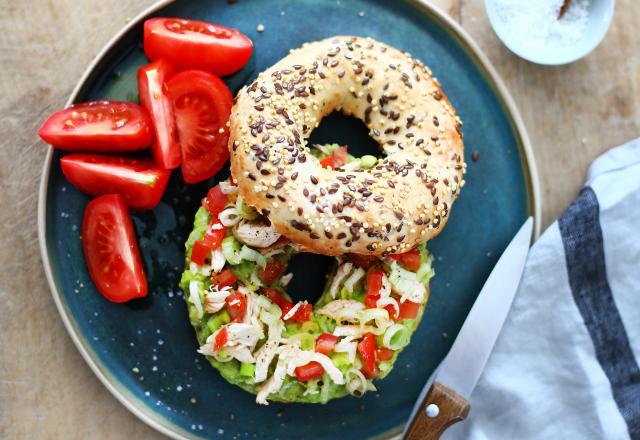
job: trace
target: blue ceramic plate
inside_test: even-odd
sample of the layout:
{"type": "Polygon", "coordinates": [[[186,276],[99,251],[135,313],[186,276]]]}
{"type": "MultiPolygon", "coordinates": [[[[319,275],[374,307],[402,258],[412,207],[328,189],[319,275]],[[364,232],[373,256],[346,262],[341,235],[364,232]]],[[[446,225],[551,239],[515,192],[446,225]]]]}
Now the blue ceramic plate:
{"type": "MultiPolygon", "coordinates": [[[[143,18],[155,15],[188,17],[234,26],[253,38],[255,53],[247,68],[227,80],[234,92],[260,72],[304,42],[339,34],[370,36],[407,51],[430,66],[463,119],[468,167],[467,183],[443,233],[429,245],[436,258],[432,293],[426,315],[410,346],[400,356],[392,375],[379,383],[380,391],[360,399],[344,398],[325,405],[272,404],[265,408],[254,403],[254,397],[226,383],[197,352],[196,337],[188,322],[186,308],[177,285],[183,266],[184,244],[200,199],[215,179],[197,186],[185,186],[176,172],[160,205],[153,211],[133,215],[150,285],[150,296],[124,305],[107,302],[95,289],[85,269],[79,232],[87,199],[64,179],[59,164],[60,153],[51,151],[44,167],[39,206],[40,240],[46,274],[63,321],[82,355],[107,388],[136,415],[157,429],[176,438],[355,439],[388,437],[400,431],[422,386],[450,346],[476,296],[502,250],[528,215],[540,216],[537,183],[533,160],[520,119],[500,80],[476,46],[456,24],[421,1],[349,0],[241,0],[232,6],[221,0],[190,0],[155,6],[133,21],[100,53],[80,82],[69,103],[97,99],[137,99],[135,70],[146,63],[141,47],[143,18]],[[470,160],[473,150],[479,151],[479,161],[470,160]],[[263,34],[255,31],[258,24],[266,26],[263,34]]],[[[313,135],[313,140],[342,142],[365,151],[371,142],[362,126],[343,117],[329,117],[313,135]]],[[[324,261],[317,257],[297,266],[295,279],[308,279],[308,267],[324,261]]],[[[291,291],[319,292],[315,282],[291,291]]]]}

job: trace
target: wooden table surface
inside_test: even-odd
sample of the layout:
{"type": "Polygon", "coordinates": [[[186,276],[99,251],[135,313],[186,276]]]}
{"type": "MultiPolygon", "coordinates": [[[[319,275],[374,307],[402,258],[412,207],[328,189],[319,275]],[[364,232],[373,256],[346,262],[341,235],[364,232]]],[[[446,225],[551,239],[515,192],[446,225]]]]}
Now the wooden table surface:
{"type": "MultiPolygon", "coordinates": [[[[129,19],[154,2],[149,0],[110,2],[102,0],[4,0],[0,23],[0,142],[3,159],[0,163],[0,223],[2,230],[0,237],[0,438],[18,439],[157,438],[162,437],[131,415],[99,382],[83,361],[63,327],[45,281],[39,254],[36,225],[37,189],[46,148],[36,135],[37,128],[47,114],[63,105],[86,66],[98,51],[129,19]]],[[[613,24],[605,40],[591,55],[569,66],[544,67],[531,64],[516,57],[501,44],[490,27],[482,0],[436,0],[436,4],[461,23],[480,45],[504,80],[519,108],[532,142],[541,179],[544,228],[557,217],[578,193],[588,166],[599,154],[640,134],[640,1],[618,0],[613,24]]]]}

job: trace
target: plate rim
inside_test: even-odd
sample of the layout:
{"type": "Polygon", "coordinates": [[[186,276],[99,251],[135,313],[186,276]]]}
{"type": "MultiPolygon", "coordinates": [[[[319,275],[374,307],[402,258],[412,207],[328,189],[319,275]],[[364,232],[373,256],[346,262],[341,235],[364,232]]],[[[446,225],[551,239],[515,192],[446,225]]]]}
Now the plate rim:
{"type": "MultiPolygon", "coordinates": [[[[76,328],[64,303],[54,278],[47,246],[47,221],[46,217],[48,186],[54,149],[50,145],[43,164],[38,194],[37,224],[40,253],[48,286],[66,330],[85,362],[108,391],[126,408],[139,419],[152,428],[169,437],[178,440],[203,438],[196,434],[183,429],[169,420],[148,409],[132,394],[127,392],[126,387],[114,384],[117,380],[103,368],[76,328]]],[[[502,100],[516,136],[520,140],[518,147],[524,159],[523,164],[525,183],[529,193],[528,208],[534,219],[534,240],[539,237],[541,230],[541,197],[539,176],[530,140],[520,113],[504,82],[488,58],[475,41],[460,24],[437,6],[427,3],[427,0],[405,0],[420,9],[426,14],[434,16],[441,21],[467,46],[469,55],[476,58],[477,63],[486,73],[485,77],[493,86],[502,100]]],[[[149,15],[176,1],[174,0],[160,0],[144,9],[119,30],[102,48],[90,62],[78,81],[65,103],[65,108],[73,103],[90,75],[98,64],[123,37],[149,15]]],[[[394,428],[392,432],[383,433],[381,438],[399,438],[394,428]]]]}

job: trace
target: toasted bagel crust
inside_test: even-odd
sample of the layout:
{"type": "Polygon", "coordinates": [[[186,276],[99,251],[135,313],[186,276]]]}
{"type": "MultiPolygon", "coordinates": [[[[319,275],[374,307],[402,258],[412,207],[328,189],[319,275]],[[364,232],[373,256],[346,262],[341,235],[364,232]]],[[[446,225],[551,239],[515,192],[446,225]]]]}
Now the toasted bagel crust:
{"type": "Polygon", "coordinates": [[[460,120],[429,69],[408,54],[368,38],[338,36],[321,41],[305,44],[259,75],[256,81],[239,91],[230,120],[231,169],[243,199],[266,215],[278,231],[308,250],[328,255],[351,253],[382,255],[402,252],[438,234],[447,221],[451,207],[464,183],[463,145],[460,120]],[[323,117],[335,110],[362,119],[386,155],[371,169],[324,169],[307,148],[307,138],[323,117]]]}

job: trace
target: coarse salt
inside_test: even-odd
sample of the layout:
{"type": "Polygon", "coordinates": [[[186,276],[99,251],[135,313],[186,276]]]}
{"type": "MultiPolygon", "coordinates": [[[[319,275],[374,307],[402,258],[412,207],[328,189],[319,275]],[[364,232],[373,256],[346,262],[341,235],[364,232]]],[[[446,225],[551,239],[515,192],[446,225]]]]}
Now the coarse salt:
{"type": "Polygon", "coordinates": [[[498,19],[502,22],[504,31],[508,34],[508,37],[524,49],[532,51],[541,51],[551,48],[561,48],[569,46],[577,42],[584,36],[588,19],[589,0],[573,0],[561,19],[558,18],[564,0],[493,0],[498,19]]]}

